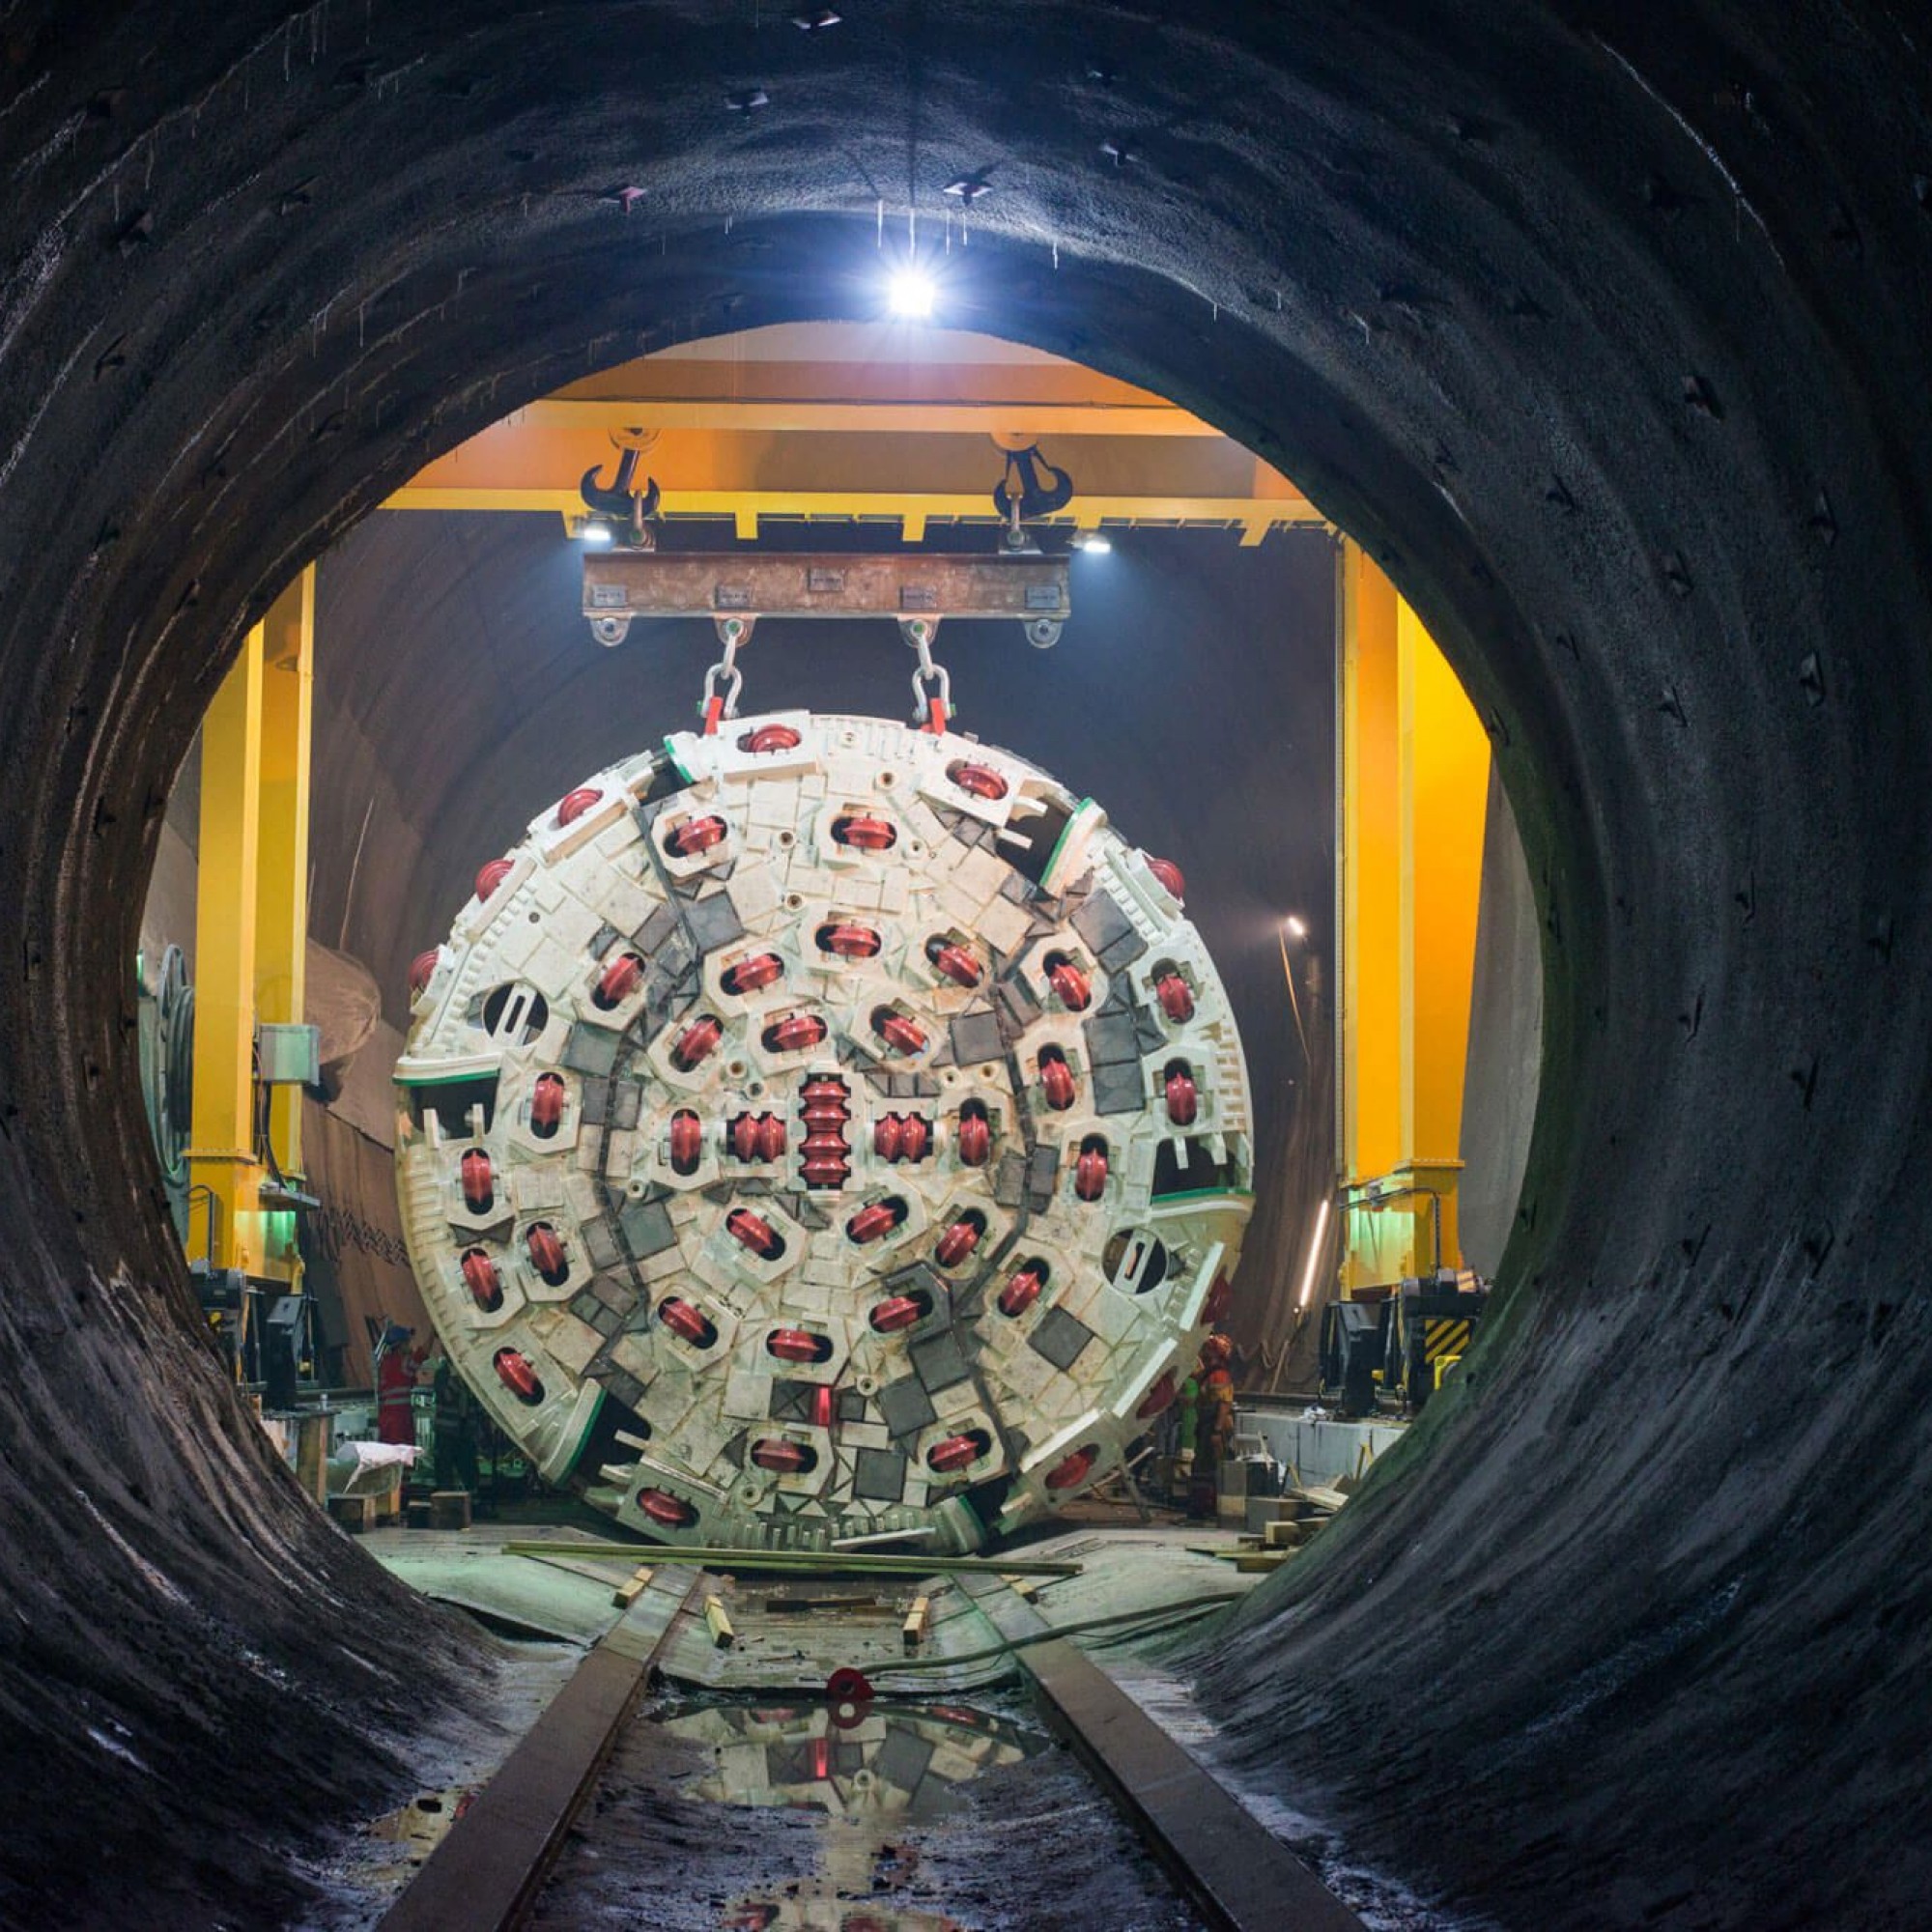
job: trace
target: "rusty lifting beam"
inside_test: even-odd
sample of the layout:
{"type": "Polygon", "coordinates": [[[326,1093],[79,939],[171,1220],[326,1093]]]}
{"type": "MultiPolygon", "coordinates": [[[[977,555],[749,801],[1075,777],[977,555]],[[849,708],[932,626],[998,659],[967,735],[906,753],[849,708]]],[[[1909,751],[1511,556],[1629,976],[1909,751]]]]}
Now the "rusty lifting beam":
{"type": "Polygon", "coordinates": [[[582,611],[600,643],[622,643],[634,617],[707,617],[719,622],[736,619],[742,630],[761,617],[817,618],[873,616],[930,625],[946,617],[1012,618],[1022,622],[1035,644],[1051,644],[1071,609],[1067,558],[1000,555],[738,554],[661,553],[638,550],[583,556],[582,611]]]}

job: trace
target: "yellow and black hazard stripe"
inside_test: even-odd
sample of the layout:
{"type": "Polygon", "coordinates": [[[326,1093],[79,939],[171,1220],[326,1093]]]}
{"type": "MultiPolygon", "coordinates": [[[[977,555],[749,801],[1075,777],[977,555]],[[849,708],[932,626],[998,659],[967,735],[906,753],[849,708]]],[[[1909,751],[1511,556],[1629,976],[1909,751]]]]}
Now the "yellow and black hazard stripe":
{"type": "Polygon", "coordinates": [[[1424,1358],[1432,1363],[1441,1356],[1460,1354],[1464,1351],[1471,1338],[1474,1323],[1468,1319],[1446,1318],[1427,1320],[1424,1325],[1424,1358]]]}

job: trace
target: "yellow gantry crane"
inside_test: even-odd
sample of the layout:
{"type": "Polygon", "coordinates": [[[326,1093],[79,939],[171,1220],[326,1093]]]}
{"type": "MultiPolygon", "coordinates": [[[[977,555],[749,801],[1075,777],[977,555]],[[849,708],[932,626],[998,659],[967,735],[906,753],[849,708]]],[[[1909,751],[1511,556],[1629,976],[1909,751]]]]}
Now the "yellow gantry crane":
{"type": "Polygon", "coordinates": [[[1483,1298],[1463,1282],[1458,1208],[1463,1105],[1481,885],[1490,757],[1487,734],[1454,672],[1412,611],[1357,543],[1343,541],[1337,561],[1338,849],[1337,1162],[1342,1226],[1338,1281],[1341,1302],[1324,1317],[1323,1379],[1359,1406],[1378,1387],[1417,1406],[1471,1339],[1483,1298]]]}
{"type": "Polygon", "coordinates": [[[316,572],[305,569],[251,630],[209,709],[203,729],[198,846],[193,1092],[187,1251],[205,1279],[216,1324],[229,1323],[238,1366],[246,1354],[256,1306],[264,1294],[298,1295],[303,1271],[296,1236],[296,1208],[302,1203],[301,1086],[316,1077],[313,1033],[304,1025],[311,696],[316,572]]]}
{"type": "Polygon", "coordinates": [[[1044,522],[1083,533],[1130,526],[1236,528],[1250,547],[1277,528],[1323,526],[1323,517],[1290,480],[1207,422],[1149,392],[1066,360],[953,331],[941,357],[906,356],[907,331],[845,324],[782,326],[626,362],[526,406],[434,461],[386,501],[394,509],[555,511],[574,533],[587,522],[579,483],[586,469],[611,468],[612,449],[637,448],[663,483],[657,513],[666,519],[730,518],[744,542],[770,525],[822,520],[896,525],[903,542],[919,543],[937,526],[998,522],[988,502],[998,451],[1042,442],[1079,480],[1079,496],[1044,522]]]}
{"type": "MultiPolygon", "coordinates": [[[[1272,528],[1321,526],[1321,513],[1287,480],[1218,432],[1156,397],[1070,364],[981,344],[957,364],[814,358],[824,337],[804,335],[745,358],[736,342],[622,365],[528,407],[441,457],[390,499],[391,507],[551,509],[581,525],[580,476],[608,463],[611,446],[642,447],[667,475],[661,515],[733,516],[744,539],[774,519],[893,520],[909,542],[937,523],[989,521],[987,449],[1048,435],[1082,477],[1079,498],[1055,521],[1090,531],[1104,525],[1233,526],[1252,544],[1272,528]]],[[[1483,852],[1490,747],[1472,707],[1420,621],[1359,546],[1337,547],[1339,1305],[1393,1330],[1385,1385],[1406,1390],[1459,1353],[1473,1316],[1422,1317],[1405,1329],[1403,1302],[1462,1269],[1458,1215],[1461,1121],[1483,852]]],[[[312,1076],[313,1036],[302,1029],[310,691],[316,596],[311,567],[253,629],[208,714],[203,751],[188,1254],[209,1272],[297,1294],[302,1278],[293,1208],[302,1197],[299,1079],[312,1076]]]]}

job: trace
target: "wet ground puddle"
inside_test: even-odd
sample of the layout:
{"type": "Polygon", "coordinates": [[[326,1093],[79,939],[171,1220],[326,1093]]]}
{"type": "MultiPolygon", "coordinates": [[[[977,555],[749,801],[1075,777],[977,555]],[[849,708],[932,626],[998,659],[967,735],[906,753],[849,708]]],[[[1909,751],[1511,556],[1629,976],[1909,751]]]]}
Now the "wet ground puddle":
{"type": "Polygon", "coordinates": [[[818,1868],[812,1876],[731,1900],[716,1921],[724,1932],[949,1932],[960,1922],[947,1914],[894,1898],[919,1883],[923,1853],[903,1828],[938,1824],[964,1811],[966,1787],[990,1772],[1015,1767],[1052,1748],[1045,1733],[1004,1715],[968,1706],[735,1702],[671,1707],[657,1719],[665,1733],[708,1753],[709,1767],[682,1783],[680,1795],[711,1804],[821,1813],[818,1868]]]}

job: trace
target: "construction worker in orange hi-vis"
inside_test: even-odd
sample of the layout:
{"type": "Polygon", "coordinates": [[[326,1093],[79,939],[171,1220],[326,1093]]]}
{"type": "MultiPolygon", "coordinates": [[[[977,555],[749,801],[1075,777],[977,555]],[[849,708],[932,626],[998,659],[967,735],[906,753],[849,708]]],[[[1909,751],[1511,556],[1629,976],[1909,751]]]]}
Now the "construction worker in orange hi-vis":
{"type": "Polygon", "coordinates": [[[1201,1405],[1199,1428],[1202,1455],[1208,1468],[1212,1469],[1225,1458],[1235,1435],[1235,1388],[1230,1367],[1234,1346],[1227,1336],[1217,1333],[1209,1336],[1201,1349],[1201,1405]]]}
{"type": "Polygon", "coordinates": [[[384,1333],[377,1360],[378,1437],[384,1444],[412,1445],[416,1439],[412,1398],[426,1351],[424,1345],[411,1345],[413,1329],[391,1322],[384,1333]]]}

